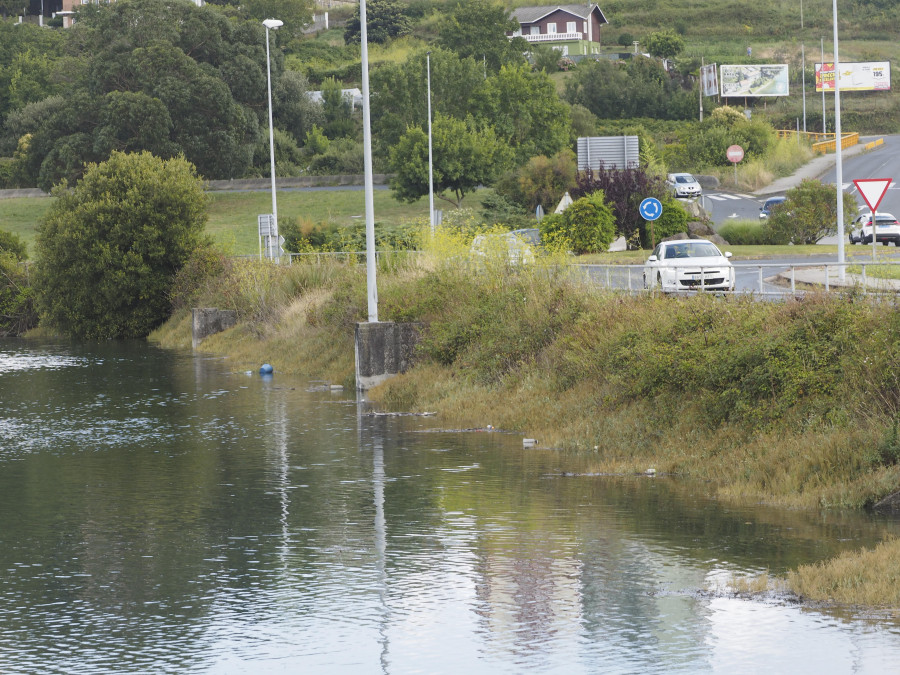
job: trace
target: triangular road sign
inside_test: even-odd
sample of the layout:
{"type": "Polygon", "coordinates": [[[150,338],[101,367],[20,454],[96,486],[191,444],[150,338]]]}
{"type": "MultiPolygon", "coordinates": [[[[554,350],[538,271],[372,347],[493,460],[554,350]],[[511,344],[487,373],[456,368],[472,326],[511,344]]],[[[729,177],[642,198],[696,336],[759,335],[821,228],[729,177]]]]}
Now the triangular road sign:
{"type": "Polygon", "coordinates": [[[853,181],[871,211],[875,212],[892,181],[892,179],[859,179],[853,181]]]}

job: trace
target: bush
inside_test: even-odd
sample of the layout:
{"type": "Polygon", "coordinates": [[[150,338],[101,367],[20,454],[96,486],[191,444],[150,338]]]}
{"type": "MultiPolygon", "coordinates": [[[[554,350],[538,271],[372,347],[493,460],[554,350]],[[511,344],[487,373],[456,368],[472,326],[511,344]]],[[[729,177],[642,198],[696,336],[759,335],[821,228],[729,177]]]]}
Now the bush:
{"type": "Polygon", "coordinates": [[[661,215],[652,225],[648,222],[642,229],[642,247],[651,249],[653,244],[658,242],[665,238],[681,233],[686,233],[689,220],[689,215],[678,201],[672,199],[663,200],[663,211],[661,215]],[[652,228],[653,237],[650,236],[652,228]]]}
{"type": "Polygon", "coordinates": [[[624,31],[623,33],[620,33],[617,39],[617,44],[624,47],[630,47],[633,45],[634,39],[633,35],[624,31]]]}
{"type": "Polygon", "coordinates": [[[0,253],[10,254],[17,261],[25,261],[28,257],[27,250],[27,246],[23,240],[15,233],[3,230],[0,230],[0,253]]]}
{"type": "Polygon", "coordinates": [[[170,310],[170,294],[175,276],[203,241],[203,228],[206,218],[207,196],[193,166],[182,157],[164,161],[146,152],[131,154],[114,152],[106,163],[88,165],[84,175],[72,191],[55,190],[55,201],[39,225],[37,237],[38,266],[35,277],[40,315],[61,332],[79,338],[99,339],[144,337],[167,318],[170,310]]]}
{"type": "Polygon", "coordinates": [[[777,243],[774,239],[772,233],[765,223],[753,221],[738,221],[725,224],[718,230],[718,234],[732,245],[771,245],[777,243]]]}
{"type": "MultiPolygon", "coordinates": [[[[837,233],[837,201],[835,188],[815,180],[806,179],[786,193],[786,201],[771,212],[766,226],[779,243],[814,244],[824,237],[837,233]]],[[[843,204],[844,222],[851,222],[856,211],[855,199],[850,195],[844,195],[843,204]]]]}
{"type": "Polygon", "coordinates": [[[595,191],[589,195],[578,199],[561,214],[552,214],[541,220],[540,227],[542,238],[548,247],[572,251],[577,254],[605,252],[615,237],[615,218],[610,207],[606,201],[603,191],[595,191]]]}
{"type": "MultiPolygon", "coordinates": [[[[0,336],[18,336],[37,325],[38,317],[34,307],[34,290],[29,282],[28,269],[18,256],[9,250],[0,249],[0,336]]],[[[9,234],[0,231],[0,235],[9,234]]]]}

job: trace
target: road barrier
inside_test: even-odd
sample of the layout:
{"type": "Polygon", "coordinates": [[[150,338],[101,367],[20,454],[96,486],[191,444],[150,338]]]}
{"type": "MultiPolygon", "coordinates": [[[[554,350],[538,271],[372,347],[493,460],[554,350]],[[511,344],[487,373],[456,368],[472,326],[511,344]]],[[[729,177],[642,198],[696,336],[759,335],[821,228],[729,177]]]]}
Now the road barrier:
{"type": "MultiPolygon", "coordinates": [[[[891,260],[887,261],[855,260],[841,264],[834,262],[789,263],[777,262],[738,262],[733,264],[736,275],[736,290],[732,293],[779,297],[796,296],[815,291],[840,292],[854,291],[864,295],[897,296],[900,292],[900,261],[891,260]]],[[[586,280],[604,289],[628,292],[647,292],[655,289],[645,287],[644,277],[645,265],[573,265],[581,269],[586,280]]],[[[676,292],[686,295],[704,292],[695,288],[676,292]]],[[[701,271],[705,267],[697,265],[688,265],[689,269],[701,271]]],[[[721,269],[721,265],[713,265],[709,268],[721,269]]]]}

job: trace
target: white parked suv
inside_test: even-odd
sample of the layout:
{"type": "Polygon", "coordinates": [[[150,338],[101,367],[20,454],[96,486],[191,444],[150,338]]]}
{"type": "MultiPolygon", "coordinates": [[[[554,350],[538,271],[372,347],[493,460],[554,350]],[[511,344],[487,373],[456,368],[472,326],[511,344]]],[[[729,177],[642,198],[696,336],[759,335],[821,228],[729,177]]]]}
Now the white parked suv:
{"type": "Polygon", "coordinates": [[[689,173],[670,173],[667,177],[667,184],[676,198],[690,198],[699,197],[702,193],[702,188],[695,178],[689,173]]]}
{"type": "MultiPolygon", "coordinates": [[[[893,242],[895,246],[900,246],[900,223],[892,214],[885,212],[879,212],[875,214],[876,226],[876,241],[886,245],[893,242]]],[[[849,237],[851,243],[872,244],[872,238],[871,213],[866,213],[859,216],[854,223],[854,229],[850,232],[849,237]]]]}

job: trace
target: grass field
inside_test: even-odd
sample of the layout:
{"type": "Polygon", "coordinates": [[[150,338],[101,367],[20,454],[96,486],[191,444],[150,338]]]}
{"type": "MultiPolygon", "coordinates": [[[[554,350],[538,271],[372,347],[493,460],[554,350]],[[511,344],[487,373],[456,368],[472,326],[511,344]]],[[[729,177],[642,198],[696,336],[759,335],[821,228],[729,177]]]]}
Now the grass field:
{"type": "MultiPolygon", "coordinates": [[[[267,192],[210,192],[211,200],[206,231],[233,256],[258,253],[257,218],[258,214],[271,213],[271,194],[267,192]]],[[[300,217],[314,222],[331,221],[345,226],[364,219],[365,206],[363,189],[340,190],[281,191],[277,193],[279,219],[300,217]]],[[[21,198],[0,200],[0,228],[17,234],[28,244],[30,255],[34,254],[34,239],[38,222],[54,201],[51,197],[39,198],[21,198]]],[[[388,190],[376,189],[374,193],[374,208],[376,223],[395,224],[418,218],[427,218],[428,211],[427,199],[408,205],[396,201],[388,190]]]]}

